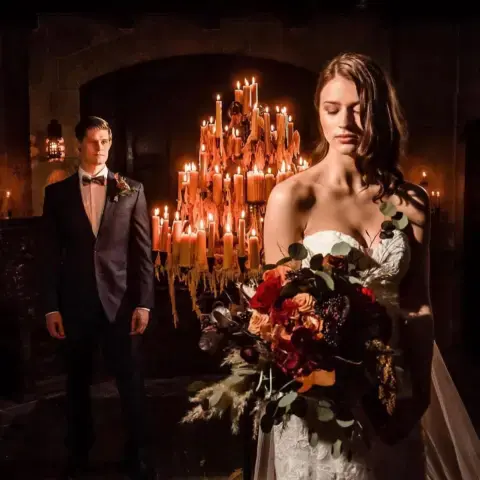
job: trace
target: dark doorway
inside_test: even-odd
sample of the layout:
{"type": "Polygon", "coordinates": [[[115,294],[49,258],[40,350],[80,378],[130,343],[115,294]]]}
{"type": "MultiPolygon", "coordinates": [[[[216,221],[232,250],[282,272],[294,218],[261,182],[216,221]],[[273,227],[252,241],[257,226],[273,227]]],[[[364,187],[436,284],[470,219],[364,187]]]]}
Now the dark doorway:
{"type": "Polygon", "coordinates": [[[467,124],[464,134],[465,146],[465,184],[464,254],[463,310],[464,327],[463,329],[465,345],[471,353],[479,360],[480,356],[478,345],[478,280],[478,274],[480,270],[480,187],[480,119],[475,119],[467,124]]]}
{"type": "Polygon", "coordinates": [[[307,154],[312,151],[317,137],[317,122],[313,103],[316,80],[316,73],[292,65],[264,59],[232,55],[197,55],[170,58],[137,65],[94,79],[80,89],[81,115],[98,115],[108,120],[112,126],[114,140],[109,168],[126,174],[144,183],[149,206],[169,203],[173,208],[176,197],[177,171],[181,169],[186,159],[197,160],[201,121],[215,114],[215,100],[217,92],[222,95],[224,116],[226,122],[228,107],[233,99],[236,82],[255,77],[259,87],[259,102],[274,108],[277,104],[286,105],[294,117],[295,127],[300,132],[302,152],[307,154]]]}

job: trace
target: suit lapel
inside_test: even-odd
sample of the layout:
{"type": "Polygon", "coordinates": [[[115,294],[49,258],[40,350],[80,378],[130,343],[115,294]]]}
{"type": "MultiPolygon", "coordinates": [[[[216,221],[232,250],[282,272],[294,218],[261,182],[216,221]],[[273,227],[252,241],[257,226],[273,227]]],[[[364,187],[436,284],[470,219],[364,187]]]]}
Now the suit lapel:
{"type": "Polygon", "coordinates": [[[102,215],[100,221],[97,237],[97,239],[100,234],[103,226],[108,223],[109,219],[111,216],[114,204],[119,198],[115,199],[117,194],[117,190],[116,181],[113,173],[109,169],[107,179],[106,196],[105,203],[102,215]]]}

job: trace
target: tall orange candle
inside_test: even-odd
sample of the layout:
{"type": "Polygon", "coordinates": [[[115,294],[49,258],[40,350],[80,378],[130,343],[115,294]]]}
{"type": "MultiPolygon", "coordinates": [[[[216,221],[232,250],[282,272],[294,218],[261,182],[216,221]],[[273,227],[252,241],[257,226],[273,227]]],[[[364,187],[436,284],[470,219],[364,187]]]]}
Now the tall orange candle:
{"type": "Polygon", "coordinates": [[[249,239],[249,261],[250,269],[258,269],[260,264],[260,257],[259,240],[256,234],[256,230],[252,228],[252,232],[249,239]]]}
{"type": "Polygon", "coordinates": [[[222,134],[223,127],[222,126],[222,102],[220,96],[221,95],[217,95],[216,104],[216,116],[215,133],[217,138],[221,138],[222,134]]]}
{"type": "Polygon", "coordinates": [[[195,204],[197,192],[199,180],[199,173],[196,168],[196,166],[192,161],[191,168],[191,169],[189,173],[189,200],[191,204],[195,204]]]}
{"type": "Polygon", "coordinates": [[[206,231],[205,231],[203,219],[201,219],[199,224],[199,228],[197,232],[196,247],[196,260],[198,264],[202,266],[207,264],[207,246],[206,231]]]}
{"type": "Polygon", "coordinates": [[[160,224],[159,209],[155,207],[154,211],[154,215],[152,217],[152,250],[155,251],[159,251],[160,249],[160,224]]]}
{"type": "Polygon", "coordinates": [[[183,227],[183,223],[180,219],[180,217],[178,210],[175,214],[175,219],[172,224],[172,254],[174,263],[177,263],[180,253],[180,246],[181,238],[183,227]]]}
{"type": "Polygon", "coordinates": [[[234,156],[239,157],[241,154],[242,141],[238,129],[234,130],[232,128],[233,139],[234,145],[233,150],[234,156]]]}
{"type": "Polygon", "coordinates": [[[241,88],[239,80],[237,83],[237,87],[234,92],[234,97],[235,101],[243,105],[244,92],[241,88]]]}
{"type": "Polygon", "coordinates": [[[238,232],[238,256],[241,257],[245,257],[245,226],[246,228],[245,219],[245,212],[243,209],[241,213],[241,218],[239,219],[238,232]]]}
{"type": "Polygon", "coordinates": [[[271,121],[270,116],[269,109],[267,106],[264,113],[264,131],[265,151],[267,155],[271,153],[271,121]]]}
{"type": "Polygon", "coordinates": [[[185,267],[191,267],[191,242],[190,238],[191,234],[191,228],[192,227],[188,226],[188,231],[182,233],[181,237],[180,246],[180,266],[185,267]]]}
{"type": "Polygon", "coordinates": [[[160,251],[165,252],[167,247],[168,234],[169,230],[169,221],[168,208],[169,207],[165,206],[165,210],[163,218],[161,220],[161,234],[160,247],[160,251]]]}
{"type": "Polygon", "coordinates": [[[233,234],[231,230],[230,224],[226,224],[225,228],[225,232],[223,238],[223,268],[226,269],[231,268],[233,264],[233,234]]]}
{"type": "Polygon", "coordinates": [[[205,144],[202,143],[200,148],[199,157],[199,167],[200,165],[199,171],[200,169],[199,176],[199,182],[200,188],[204,188],[206,187],[208,167],[208,153],[207,153],[205,144]]]}
{"type": "Polygon", "coordinates": [[[243,206],[245,202],[244,191],[244,177],[241,171],[240,167],[237,167],[237,172],[233,178],[234,184],[234,188],[235,204],[239,207],[243,206]]]}
{"type": "Polygon", "coordinates": [[[265,180],[264,173],[258,170],[256,164],[254,166],[254,170],[247,172],[247,202],[260,202],[264,201],[265,197],[265,180]]]}
{"type": "Polygon", "coordinates": [[[265,173],[265,200],[268,201],[269,196],[275,185],[275,177],[271,172],[271,168],[268,168],[267,173],[266,175],[265,173]]]}
{"type": "Polygon", "coordinates": [[[251,90],[251,104],[253,105],[258,104],[258,84],[255,79],[255,77],[252,77],[252,83],[250,88],[251,90]]]}
{"type": "Polygon", "coordinates": [[[213,200],[216,205],[220,205],[222,201],[223,196],[222,195],[222,175],[219,171],[219,168],[217,164],[215,167],[215,172],[213,176],[213,200]]]}
{"type": "Polygon", "coordinates": [[[215,248],[215,236],[216,232],[214,218],[212,214],[208,214],[208,254],[209,258],[214,256],[215,248]]]}
{"type": "Polygon", "coordinates": [[[290,146],[292,142],[293,138],[294,129],[294,125],[293,120],[291,114],[288,118],[287,133],[287,144],[290,146]]]}

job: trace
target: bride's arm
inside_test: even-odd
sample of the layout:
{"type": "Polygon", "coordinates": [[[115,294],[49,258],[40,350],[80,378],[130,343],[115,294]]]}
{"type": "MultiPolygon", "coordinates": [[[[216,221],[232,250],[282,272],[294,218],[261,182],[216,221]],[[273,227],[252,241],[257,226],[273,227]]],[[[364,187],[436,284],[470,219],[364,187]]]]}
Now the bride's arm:
{"type": "Polygon", "coordinates": [[[303,231],[302,220],[303,216],[299,209],[299,194],[304,188],[291,178],[277,185],[272,191],[268,200],[264,222],[264,238],[265,260],[267,264],[274,264],[279,260],[288,255],[288,247],[293,243],[302,241],[303,231]]]}
{"type": "Polygon", "coordinates": [[[396,412],[390,426],[385,431],[387,438],[392,442],[407,435],[420,420],[430,404],[431,369],[434,337],[433,319],[430,296],[430,207],[428,194],[420,187],[412,185],[406,193],[405,198],[407,205],[404,211],[408,218],[410,226],[411,261],[409,271],[401,285],[400,294],[400,306],[405,318],[405,323],[402,334],[402,347],[405,353],[406,366],[410,373],[412,385],[412,397],[398,401],[396,412]]]}

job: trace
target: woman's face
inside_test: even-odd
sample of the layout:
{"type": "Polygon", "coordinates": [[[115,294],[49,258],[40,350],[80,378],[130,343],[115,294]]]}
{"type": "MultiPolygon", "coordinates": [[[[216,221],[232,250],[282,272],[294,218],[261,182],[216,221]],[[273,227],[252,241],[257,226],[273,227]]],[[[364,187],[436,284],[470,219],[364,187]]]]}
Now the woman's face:
{"type": "Polygon", "coordinates": [[[360,142],[363,130],[361,125],[360,114],[360,99],[355,84],[341,76],[337,75],[325,85],[320,94],[319,109],[319,114],[322,130],[330,148],[344,155],[350,155],[354,154],[360,142]]]}

